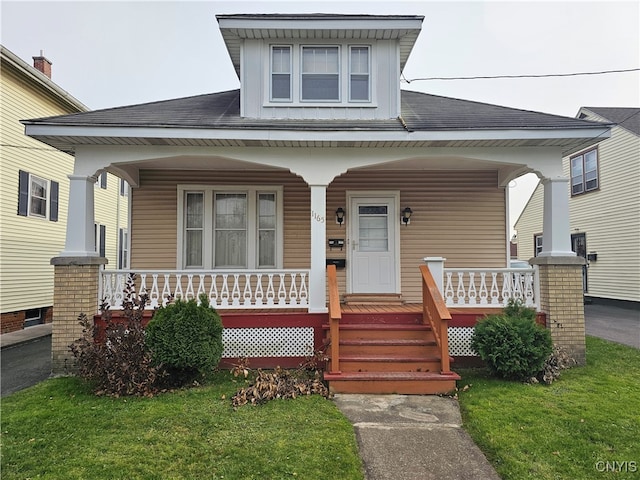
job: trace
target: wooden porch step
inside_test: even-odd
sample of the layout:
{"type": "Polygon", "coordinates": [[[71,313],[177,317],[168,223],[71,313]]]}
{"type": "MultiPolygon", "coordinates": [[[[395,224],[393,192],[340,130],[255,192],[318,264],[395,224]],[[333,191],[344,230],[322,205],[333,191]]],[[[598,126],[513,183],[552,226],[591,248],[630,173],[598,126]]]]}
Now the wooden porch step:
{"type": "Polygon", "coordinates": [[[340,355],[355,355],[359,354],[364,355],[392,355],[402,351],[402,356],[417,356],[434,354],[437,347],[435,340],[425,339],[378,338],[360,339],[341,339],[339,341],[340,355]]]}
{"type": "Polygon", "coordinates": [[[344,294],[343,300],[346,305],[402,305],[403,302],[400,294],[344,294]]]}
{"type": "MultiPolygon", "coordinates": [[[[340,324],[339,329],[341,339],[391,339],[433,339],[432,329],[429,325],[417,324],[340,324]]],[[[324,324],[323,327],[327,332],[329,329],[329,325],[324,324]]]]}
{"type": "Polygon", "coordinates": [[[435,372],[440,370],[441,366],[441,362],[440,357],[435,355],[429,356],[425,355],[409,356],[401,354],[375,355],[357,354],[340,355],[340,368],[342,372],[435,372]]]}
{"type": "Polygon", "coordinates": [[[460,379],[459,375],[453,373],[444,375],[436,372],[344,372],[337,374],[325,373],[324,377],[329,383],[331,393],[367,393],[390,394],[444,394],[453,391],[456,387],[456,381],[460,379]]]}

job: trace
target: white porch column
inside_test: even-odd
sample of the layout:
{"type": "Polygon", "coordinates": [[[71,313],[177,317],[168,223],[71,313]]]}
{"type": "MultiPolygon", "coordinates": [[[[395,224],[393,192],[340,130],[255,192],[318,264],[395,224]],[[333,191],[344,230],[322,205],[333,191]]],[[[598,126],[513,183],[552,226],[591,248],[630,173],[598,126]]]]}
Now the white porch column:
{"type": "Polygon", "coordinates": [[[70,182],[69,201],[67,222],[66,241],[64,250],[60,254],[61,257],[86,257],[99,256],[95,250],[94,203],[94,186],[96,178],[92,176],[76,175],[69,175],[70,182]]]}
{"type": "Polygon", "coordinates": [[[326,249],[325,245],[326,237],[326,185],[310,185],[311,195],[311,263],[309,283],[309,312],[314,313],[323,313],[327,311],[326,302],[326,249]]]}
{"type": "Polygon", "coordinates": [[[575,253],[571,250],[569,210],[569,178],[555,177],[557,178],[546,178],[542,180],[544,191],[543,236],[543,248],[539,255],[542,257],[560,257],[575,256],[575,253]]]}

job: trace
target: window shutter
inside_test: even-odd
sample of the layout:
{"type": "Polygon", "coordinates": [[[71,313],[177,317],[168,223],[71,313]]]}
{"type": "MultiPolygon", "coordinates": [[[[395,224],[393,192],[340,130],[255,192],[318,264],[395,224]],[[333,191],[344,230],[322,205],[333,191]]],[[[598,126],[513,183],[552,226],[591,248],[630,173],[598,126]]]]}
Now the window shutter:
{"type": "Polygon", "coordinates": [[[18,215],[23,216],[28,216],[29,190],[29,173],[25,171],[19,170],[19,188],[18,211],[18,215]]]}
{"type": "Polygon", "coordinates": [[[118,251],[118,268],[123,268],[123,255],[124,251],[123,236],[123,230],[121,227],[119,230],[118,251]]]}
{"type": "Polygon", "coordinates": [[[52,181],[50,183],[50,207],[49,220],[54,222],[58,222],[58,209],[59,201],[58,203],[59,191],[59,186],[58,182],[52,181]]]}
{"type": "Polygon", "coordinates": [[[103,172],[100,177],[100,186],[102,189],[106,189],[107,187],[107,173],[105,172],[103,172]]]}
{"type": "Polygon", "coordinates": [[[99,249],[100,249],[99,253],[100,257],[106,257],[106,250],[105,246],[106,236],[106,226],[104,225],[100,225],[100,238],[99,249]]]}

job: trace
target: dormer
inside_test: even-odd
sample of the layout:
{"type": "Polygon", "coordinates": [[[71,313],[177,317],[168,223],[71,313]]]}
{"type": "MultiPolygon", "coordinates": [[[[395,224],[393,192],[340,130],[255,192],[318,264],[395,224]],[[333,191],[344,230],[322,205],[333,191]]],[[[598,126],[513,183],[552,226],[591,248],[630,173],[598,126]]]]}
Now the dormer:
{"type": "Polygon", "coordinates": [[[257,15],[217,15],[222,35],[241,84],[240,115],[245,118],[266,119],[339,119],[380,120],[396,118],[400,115],[400,75],[418,36],[424,16],[339,15],[329,14],[271,14],[257,15]]]}

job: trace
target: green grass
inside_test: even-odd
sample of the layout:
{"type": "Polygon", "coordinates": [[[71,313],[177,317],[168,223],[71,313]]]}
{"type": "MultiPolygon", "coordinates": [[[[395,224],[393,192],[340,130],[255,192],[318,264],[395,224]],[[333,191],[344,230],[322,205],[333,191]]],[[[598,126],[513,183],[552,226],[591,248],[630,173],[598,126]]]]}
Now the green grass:
{"type": "Polygon", "coordinates": [[[2,453],[2,479],[186,479],[363,479],[361,463],[352,426],[330,401],[317,395],[288,400],[276,400],[258,407],[246,406],[233,410],[230,399],[240,385],[233,382],[228,371],[216,375],[212,385],[164,394],[150,399],[134,398],[103,398],[92,396],[81,381],[75,378],[52,379],[2,399],[1,409],[2,453]]]}
{"type": "Polygon", "coordinates": [[[461,371],[461,385],[470,384],[471,388],[459,394],[464,426],[504,480],[517,479],[571,479],[640,479],[640,350],[587,337],[587,366],[564,371],[559,379],[551,385],[529,385],[492,379],[484,370],[461,371]],[[597,462],[628,462],[620,466],[609,466],[620,471],[606,473],[606,464],[597,462]]]}

